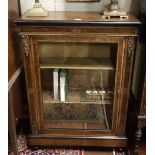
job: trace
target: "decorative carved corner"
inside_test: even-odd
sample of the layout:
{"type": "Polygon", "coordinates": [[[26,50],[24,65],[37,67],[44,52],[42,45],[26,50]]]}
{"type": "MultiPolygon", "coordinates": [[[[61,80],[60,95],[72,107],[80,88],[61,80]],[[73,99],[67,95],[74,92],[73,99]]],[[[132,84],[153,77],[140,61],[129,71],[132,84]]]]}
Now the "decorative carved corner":
{"type": "Polygon", "coordinates": [[[35,134],[35,136],[38,132],[37,127],[37,123],[34,123],[31,127],[32,134],[35,134]]]}
{"type": "Polygon", "coordinates": [[[128,38],[128,57],[129,57],[133,56],[135,48],[135,37],[131,36],[129,37],[128,38]]]}
{"type": "Polygon", "coordinates": [[[117,135],[118,134],[120,136],[126,135],[125,134],[125,129],[124,128],[122,129],[118,129],[117,135]]]}
{"type": "Polygon", "coordinates": [[[23,51],[26,57],[28,57],[30,52],[30,45],[29,40],[29,36],[25,35],[23,35],[21,36],[23,45],[23,51]]]}

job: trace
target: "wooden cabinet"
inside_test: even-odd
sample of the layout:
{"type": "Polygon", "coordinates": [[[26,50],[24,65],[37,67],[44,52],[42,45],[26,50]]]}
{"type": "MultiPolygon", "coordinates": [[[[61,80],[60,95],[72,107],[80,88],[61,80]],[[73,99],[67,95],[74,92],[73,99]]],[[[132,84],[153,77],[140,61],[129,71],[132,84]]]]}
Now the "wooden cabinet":
{"type": "Polygon", "coordinates": [[[131,79],[133,61],[135,49],[135,45],[137,34],[137,27],[140,23],[136,18],[130,15],[128,20],[124,19],[120,20],[116,19],[108,20],[104,21],[98,13],[66,12],[50,12],[48,17],[22,17],[14,22],[18,25],[23,51],[24,65],[25,69],[29,106],[29,110],[31,122],[31,129],[32,133],[29,136],[29,145],[49,145],[82,146],[122,147],[126,146],[127,140],[125,132],[128,101],[131,79]]]}

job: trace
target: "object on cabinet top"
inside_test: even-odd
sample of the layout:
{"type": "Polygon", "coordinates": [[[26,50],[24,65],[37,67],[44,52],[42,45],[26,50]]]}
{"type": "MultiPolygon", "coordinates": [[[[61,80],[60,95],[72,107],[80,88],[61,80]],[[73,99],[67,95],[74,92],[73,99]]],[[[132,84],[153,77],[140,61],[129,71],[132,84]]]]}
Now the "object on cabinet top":
{"type": "Polygon", "coordinates": [[[30,15],[30,17],[33,16],[39,17],[42,16],[40,17],[44,16],[48,16],[48,11],[44,9],[39,1],[40,0],[35,0],[35,2],[33,6],[34,7],[26,11],[25,16],[29,17],[30,15]]]}
{"type": "Polygon", "coordinates": [[[67,2],[99,2],[101,0],[67,0],[67,2]]]}
{"type": "Polygon", "coordinates": [[[128,19],[128,16],[126,12],[121,10],[118,4],[118,0],[111,0],[111,3],[107,10],[103,10],[102,17],[104,20],[108,18],[108,19],[116,17],[115,18],[119,17],[122,21],[123,17],[124,19],[128,19]]]}

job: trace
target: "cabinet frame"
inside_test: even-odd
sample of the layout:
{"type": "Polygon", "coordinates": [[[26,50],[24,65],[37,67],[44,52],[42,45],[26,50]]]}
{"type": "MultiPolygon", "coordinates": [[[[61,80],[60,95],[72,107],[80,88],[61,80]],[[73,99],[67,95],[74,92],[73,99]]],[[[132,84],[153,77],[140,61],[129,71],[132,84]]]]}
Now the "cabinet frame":
{"type": "Polygon", "coordinates": [[[69,145],[71,140],[73,143],[71,144],[75,145],[74,140],[77,142],[77,145],[81,143],[82,146],[112,146],[125,146],[127,141],[125,133],[126,119],[127,113],[129,92],[130,88],[133,62],[136,38],[137,34],[137,28],[135,27],[130,28],[126,27],[113,29],[112,27],[108,28],[108,27],[103,28],[99,27],[71,27],[73,28],[63,27],[54,28],[49,27],[43,28],[45,27],[33,27],[33,31],[27,27],[22,27],[20,34],[22,39],[23,49],[24,63],[26,78],[28,96],[32,135],[30,135],[30,139],[29,141],[30,145],[35,145],[33,144],[42,145],[43,140],[47,146],[51,144],[55,145],[60,144],[69,145]],[[101,131],[74,131],[70,130],[66,131],[61,129],[45,130],[43,123],[43,115],[41,95],[40,79],[39,58],[37,53],[39,48],[37,46],[38,42],[52,42],[56,41],[60,42],[69,41],[74,42],[81,41],[81,38],[83,42],[93,41],[95,42],[112,43],[118,43],[117,60],[116,74],[115,85],[113,114],[112,129],[112,133],[101,131]],[[52,137],[48,141],[44,141],[49,137],[52,137]],[[65,144],[62,142],[67,140],[69,141],[65,144]],[[99,145],[98,141],[104,141],[99,145]],[[57,35],[58,40],[54,40],[57,35]],[[78,37],[74,40],[71,40],[75,37],[78,37]],[[94,139],[96,142],[96,144],[92,144],[94,143],[94,139]],[[53,144],[53,138],[55,139],[53,144]],[[117,94],[119,94],[117,98],[117,94]]]}
{"type": "MultiPolygon", "coordinates": [[[[117,61],[115,85],[114,100],[114,104],[112,129],[112,133],[116,134],[119,133],[117,126],[118,125],[119,127],[119,122],[118,118],[120,117],[115,113],[120,113],[119,108],[120,107],[122,107],[121,103],[119,103],[122,93],[121,88],[122,90],[121,82],[123,79],[122,75],[123,69],[124,64],[123,63],[124,56],[127,52],[124,50],[125,46],[125,42],[123,37],[108,37],[96,35],[92,35],[85,37],[85,35],[72,35],[74,36],[66,35],[50,35],[46,36],[32,36],[31,39],[32,44],[31,49],[32,49],[31,54],[33,55],[29,55],[30,59],[30,64],[35,62],[36,63],[30,67],[32,68],[29,68],[33,74],[33,81],[35,81],[35,87],[37,92],[36,97],[37,101],[33,102],[35,109],[37,109],[38,113],[36,118],[34,119],[37,120],[37,118],[39,123],[36,122],[35,124],[39,124],[37,126],[37,132],[46,133],[46,129],[44,132],[43,114],[42,109],[43,109],[42,105],[41,94],[41,85],[40,80],[41,82],[40,75],[39,57],[38,50],[38,46],[37,46],[39,42],[81,42],[110,43],[116,43],[118,44],[117,61]],[[116,105],[117,103],[117,107],[116,105]]],[[[32,124],[34,124],[33,117],[31,120],[32,124]]],[[[27,64],[27,57],[25,60],[27,64]]]]}

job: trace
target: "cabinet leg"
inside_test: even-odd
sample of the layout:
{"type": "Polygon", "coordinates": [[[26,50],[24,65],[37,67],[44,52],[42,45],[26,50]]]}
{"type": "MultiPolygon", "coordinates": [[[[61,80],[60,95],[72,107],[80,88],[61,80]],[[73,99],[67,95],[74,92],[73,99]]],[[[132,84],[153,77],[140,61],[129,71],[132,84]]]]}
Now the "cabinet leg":
{"type": "Polygon", "coordinates": [[[135,137],[136,135],[135,143],[134,151],[134,155],[138,155],[138,150],[140,142],[142,136],[142,132],[141,128],[138,128],[136,132],[136,133],[135,137]]]}

